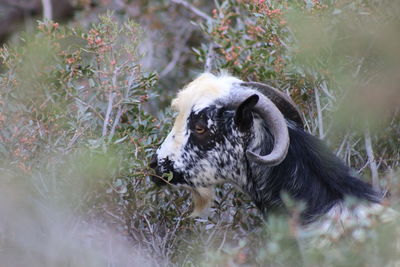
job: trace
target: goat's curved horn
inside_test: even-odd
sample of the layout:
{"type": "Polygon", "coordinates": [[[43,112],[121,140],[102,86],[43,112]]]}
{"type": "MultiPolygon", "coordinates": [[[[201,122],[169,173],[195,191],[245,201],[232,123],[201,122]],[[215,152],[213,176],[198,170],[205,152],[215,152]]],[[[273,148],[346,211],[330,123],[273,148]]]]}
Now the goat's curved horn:
{"type": "Polygon", "coordinates": [[[270,154],[264,155],[260,155],[248,150],[246,153],[249,159],[257,162],[271,166],[275,166],[281,163],[285,158],[287,154],[290,142],[287,125],[284,116],[273,102],[263,94],[258,91],[250,89],[245,89],[241,86],[232,88],[229,101],[233,106],[237,107],[247,98],[255,94],[259,95],[259,100],[254,108],[257,112],[269,126],[274,138],[274,146],[270,154]]]}
{"type": "Polygon", "coordinates": [[[266,84],[255,82],[243,82],[239,85],[248,88],[252,88],[260,92],[269,98],[278,108],[285,117],[297,123],[300,127],[304,127],[304,122],[301,114],[299,110],[293,101],[289,96],[273,87],[266,84]]]}

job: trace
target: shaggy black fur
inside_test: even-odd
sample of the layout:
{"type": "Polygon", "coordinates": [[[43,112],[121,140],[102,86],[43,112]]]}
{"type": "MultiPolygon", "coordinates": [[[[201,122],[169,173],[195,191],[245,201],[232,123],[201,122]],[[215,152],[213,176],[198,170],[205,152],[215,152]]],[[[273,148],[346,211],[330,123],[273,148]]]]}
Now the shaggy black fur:
{"type": "MultiPolygon", "coordinates": [[[[371,186],[357,178],[354,172],[348,167],[336,156],[317,138],[311,135],[295,125],[295,123],[288,121],[289,128],[290,144],[287,156],[283,162],[277,166],[268,169],[256,163],[249,163],[247,191],[260,210],[266,215],[271,210],[279,209],[283,207],[281,196],[281,192],[287,192],[293,199],[305,202],[306,208],[301,215],[302,223],[306,224],[313,221],[330,210],[334,205],[343,200],[346,196],[377,203],[381,200],[380,194],[373,190],[371,186]]],[[[271,151],[273,142],[273,137],[265,124],[265,135],[262,150],[262,154],[267,154],[271,151]]]]}

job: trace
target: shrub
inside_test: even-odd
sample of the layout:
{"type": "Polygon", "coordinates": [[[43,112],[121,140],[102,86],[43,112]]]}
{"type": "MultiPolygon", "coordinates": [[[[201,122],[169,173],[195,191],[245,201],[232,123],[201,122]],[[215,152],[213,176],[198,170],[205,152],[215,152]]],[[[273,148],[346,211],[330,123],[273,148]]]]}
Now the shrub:
{"type": "MultiPolygon", "coordinates": [[[[62,26],[54,22],[40,22],[35,33],[22,35],[17,42],[1,48],[2,70],[0,77],[0,147],[1,167],[0,212],[0,227],[0,257],[7,264],[96,266],[108,264],[119,266],[141,265],[168,266],[228,266],[232,265],[275,266],[387,265],[397,261],[398,224],[380,224],[379,214],[367,214],[363,225],[346,224],[345,234],[312,232],[303,232],[298,226],[294,217],[271,216],[266,223],[246,196],[227,185],[217,188],[217,198],[208,218],[189,218],[191,209],[188,192],[168,188],[157,190],[148,180],[148,161],[171,126],[172,113],[157,106],[159,94],[163,100],[172,93],[157,88],[157,74],[144,72],[139,62],[143,58],[138,49],[144,32],[134,21],[125,22],[108,13],[88,28],[62,26]],[[157,111],[157,119],[148,110],[157,111]]],[[[382,42],[376,42],[375,33],[383,28],[391,29],[398,20],[396,2],[356,1],[274,1],[230,0],[221,2],[211,15],[213,19],[201,25],[204,36],[213,44],[214,50],[207,44],[194,48],[199,62],[211,61],[214,72],[223,68],[244,79],[269,83],[291,95],[304,113],[307,129],[329,142],[347,162],[369,176],[365,168],[377,161],[381,185],[389,185],[394,207],[399,196],[398,175],[395,170],[399,163],[398,115],[392,113],[397,93],[391,91],[396,80],[397,55],[390,44],[391,30],[380,35],[382,42]],[[340,110],[351,112],[343,99],[348,99],[360,110],[370,102],[360,101],[352,95],[370,95],[371,91],[356,91],[364,86],[369,88],[384,77],[390,82],[383,83],[383,100],[394,99],[378,121],[369,120],[369,130],[356,126],[363,116],[341,116],[340,110]],[[335,130],[339,120],[348,126],[344,135],[335,130]],[[368,140],[376,156],[371,158],[367,146],[368,140]]],[[[286,199],[291,214],[297,214],[300,207],[286,199]]],[[[184,71],[198,70],[196,64],[184,71]]]]}

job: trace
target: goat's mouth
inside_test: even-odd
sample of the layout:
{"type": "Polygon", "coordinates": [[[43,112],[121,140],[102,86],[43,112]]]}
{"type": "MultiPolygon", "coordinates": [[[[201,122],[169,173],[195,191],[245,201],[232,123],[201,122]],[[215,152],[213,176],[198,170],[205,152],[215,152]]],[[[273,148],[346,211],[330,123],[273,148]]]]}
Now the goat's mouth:
{"type": "Polygon", "coordinates": [[[168,184],[176,185],[181,184],[186,184],[184,178],[183,179],[184,175],[180,172],[177,172],[173,167],[173,162],[167,158],[161,161],[161,165],[159,163],[156,156],[153,156],[151,163],[150,162],[149,167],[153,169],[154,173],[150,175],[150,180],[158,186],[164,186],[168,184]]]}
{"type": "Polygon", "coordinates": [[[159,186],[172,185],[184,185],[188,184],[185,181],[183,174],[179,172],[171,170],[172,171],[160,171],[160,167],[158,167],[153,170],[155,170],[155,174],[150,174],[150,180],[159,186]]]}
{"type": "Polygon", "coordinates": [[[158,175],[150,175],[150,180],[155,184],[158,186],[164,186],[168,184],[168,182],[162,177],[158,175]]]}
{"type": "Polygon", "coordinates": [[[154,154],[151,159],[149,166],[150,168],[154,170],[154,173],[149,176],[151,181],[157,185],[158,186],[163,186],[167,184],[167,181],[162,177],[162,173],[158,164],[157,155],[158,154],[154,154]]]}
{"type": "Polygon", "coordinates": [[[162,172],[159,166],[150,165],[150,166],[154,171],[154,173],[150,174],[150,180],[158,186],[164,186],[168,184],[171,184],[173,179],[169,179],[167,175],[162,172]]]}

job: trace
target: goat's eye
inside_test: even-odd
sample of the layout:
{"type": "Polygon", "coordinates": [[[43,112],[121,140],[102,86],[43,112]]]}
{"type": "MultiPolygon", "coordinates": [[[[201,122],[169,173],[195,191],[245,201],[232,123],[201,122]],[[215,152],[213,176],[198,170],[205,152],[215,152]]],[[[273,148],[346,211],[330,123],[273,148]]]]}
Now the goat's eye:
{"type": "Polygon", "coordinates": [[[196,133],[201,134],[205,133],[206,132],[206,128],[200,125],[195,125],[194,129],[196,133]]]}

